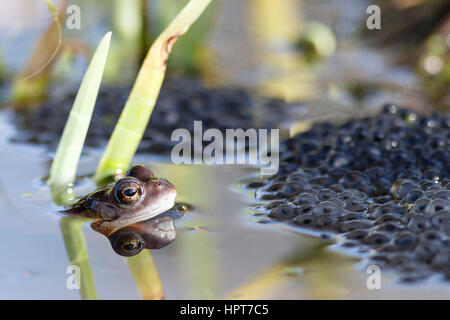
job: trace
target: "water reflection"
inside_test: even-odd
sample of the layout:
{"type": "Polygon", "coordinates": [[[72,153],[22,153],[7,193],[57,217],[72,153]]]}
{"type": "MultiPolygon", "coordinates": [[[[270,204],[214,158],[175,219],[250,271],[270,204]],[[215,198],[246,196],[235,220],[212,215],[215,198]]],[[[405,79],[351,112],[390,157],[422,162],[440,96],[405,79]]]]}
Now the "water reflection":
{"type": "MultiPolygon", "coordinates": [[[[113,183],[102,186],[80,199],[74,204],[63,212],[70,215],[80,217],[95,219],[91,226],[94,230],[103,234],[109,239],[115,252],[124,256],[132,256],[137,254],[143,249],[159,249],[169,244],[175,239],[176,233],[173,220],[168,214],[163,217],[157,217],[173,207],[176,194],[176,188],[165,179],[156,178],[150,170],[143,166],[137,165],[130,169],[126,176],[113,183]]],[[[65,189],[60,191],[65,193],[65,189]]]]}
{"type": "Polygon", "coordinates": [[[280,292],[285,292],[284,298],[299,299],[334,299],[341,298],[346,291],[351,279],[351,271],[353,271],[353,264],[358,259],[352,259],[330,251],[327,247],[331,244],[317,239],[306,241],[310,244],[305,246],[305,242],[299,239],[297,247],[292,250],[286,255],[262,271],[249,281],[231,292],[228,298],[235,299],[276,299],[280,292]]]}
{"type": "Polygon", "coordinates": [[[151,219],[138,223],[127,226],[115,232],[108,237],[115,252],[123,256],[134,256],[143,250],[141,249],[159,249],[169,244],[175,240],[176,234],[175,226],[172,217],[156,217],[151,219]]]}
{"type": "MultiPolygon", "coordinates": [[[[235,298],[256,297],[281,299],[324,298],[350,298],[449,297],[448,286],[433,284],[402,287],[395,283],[387,284],[389,276],[383,276],[382,291],[369,291],[366,287],[366,274],[356,269],[358,259],[330,249],[327,241],[268,225],[257,224],[248,207],[253,202],[245,191],[233,185],[245,176],[251,176],[253,169],[244,167],[177,166],[161,163],[161,159],[146,155],[136,156],[135,163],[143,163],[160,176],[167,178],[178,190],[177,201],[185,201],[193,204],[193,209],[182,216],[172,216],[177,229],[177,239],[161,250],[144,250],[132,257],[123,258],[112,250],[108,239],[88,226],[91,220],[67,216],[61,218],[54,212],[62,208],[52,205],[48,188],[41,184],[29,183],[37,176],[43,176],[48,172],[47,155],[42,149],[6,143],[0,139],[0,143],[4,151],[0,156],[3,163],[19,163],[23,171],[11,171],[7,165],[0,171],[3,181],[9,181],[7,193],[20,214],[0,214],[2,257],[0,264],[0,277],[4,290],[0,290],[0,298],[37,298],[86,299],[125,299],[235,298]],[[77,263],[81,269],[81,291],[66,289],[67,267],[77,263]],[[15,242],[15,250],[6,247],[7,239],[20,239],[15,242]],[[22,197],[27,192],[32,196],[22,197]]],[[[80,163],[80,173],[91,173],[95,170],[100,154],[88,153],[80,163]]],[[[89,193],[95,187],[91,180],[84,179],[74,187],[78,195],[89,193]]],[[[3,113],[0,123],[5,128],[7,119],[3,113]]]]}
{"type": "MultiPolygon", "coordinates": [[[[70,207],[62,212],[71,216],[61,220],[61,228],[70,262],[81,270],[80,291],[82,299],[98,299],[86,247],[82,227],[85,222],[95,220],[91,225],[92,229],[102,234],[108,238],[114,251],[118,254],[127,257],[137,256],[144,249],[159,249],[175,241],[176,233],[173,217],[179,215],[180,205],[174,206],[176,191],[174,186],[164,179],[156,178],[150,170],[143,166],[138,165],[131,168],[126,176],[113,183],[102,186],[80,199],[70,207]]],[[[143,298],[154,299],[159,299],[163,297],[162,287],[152,255],[145,252],[138,257],[128,260],[129,266],[135,280],[143,298]]],[[[53,193],[58,200],[62,198],[56,194],[67,192],[63,189],[53,193]]]]}

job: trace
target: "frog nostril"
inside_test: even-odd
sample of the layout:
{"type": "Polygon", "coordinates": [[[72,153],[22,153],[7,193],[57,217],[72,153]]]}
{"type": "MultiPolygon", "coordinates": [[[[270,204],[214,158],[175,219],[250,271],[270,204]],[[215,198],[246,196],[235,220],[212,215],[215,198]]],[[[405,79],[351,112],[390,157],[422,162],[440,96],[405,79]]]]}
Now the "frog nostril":
{"type": "Polygon", "coordinates": [[[163,178],[159,179],[156,183],[156,186],[160,188],[164,187],[165,188],[171,188],[175,189],[175,188],[170,182],[165,179],[161,179],[163,178]]]}

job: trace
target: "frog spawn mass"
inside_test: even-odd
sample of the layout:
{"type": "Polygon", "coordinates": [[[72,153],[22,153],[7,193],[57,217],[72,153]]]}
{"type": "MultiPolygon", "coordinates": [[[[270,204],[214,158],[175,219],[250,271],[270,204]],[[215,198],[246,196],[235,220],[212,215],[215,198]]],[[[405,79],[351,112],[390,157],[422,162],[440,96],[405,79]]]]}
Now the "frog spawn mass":
{"type": "Polygon", "coordinates": [[[281,143],[280,150],[280,168],[277,174],[268,178],[248,181],[244,187],[254,190],[258,201],[267,200],[261,207],[269,219],[305,228],[343,234],[343,246],[359,248],[361,252],[368,252],[369,261],[381,267],[397,271],[401,281],[414,281],[426,279],[435,274],[450,281],[450,129],[450,117],[440,114],[423,116],[387,104],[377,116],[354,120],[342,124],[318,123],[306,132],[297,135],[281,143]]]}

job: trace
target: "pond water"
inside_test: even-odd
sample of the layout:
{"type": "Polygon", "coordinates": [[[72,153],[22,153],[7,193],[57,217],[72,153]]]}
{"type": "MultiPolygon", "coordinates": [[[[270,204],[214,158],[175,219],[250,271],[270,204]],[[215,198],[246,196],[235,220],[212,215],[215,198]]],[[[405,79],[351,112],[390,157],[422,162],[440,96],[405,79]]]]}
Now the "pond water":
{"type": "MultiPolygon", "coordinates": [[[[167,299],[249,298],[256,299],[367,298],[450,298],[450,287],[432,279],[424,283],[411,285],[399,284],[391,274],[382,274],[381,290],[368,290],[366,284],[368,275],[357,253],[340,249],[329,240],[272,224],[260,224],[257,217],[252,216],[248,206],[254,202],[250,193],[239,188],[239,180],[257,173],[255,168],[244,166],[179,166],[167,163],[166,159],[152,155],[138,155],[133,162],[146,164],[158,175],[166,178],[176,186],[178,191],[177,201],[190,203],[194,209],[176,222],[178,234],[176,241],[167,247],[152,251],[167,299]]],[[[0,261],[0,299],[80,299],[80,292],[66,288],[67,269],[70,264],[60,227],[60,220],[63,216],[57,212],[60,208],[53,204],[49,189],[41,181],[48,173],[51,155],[45,147],[10,143],[9,139],[14,133],[10,113],[4,110],[0,115],[0,150],[0,191],[0,247],[2,254],[0,261]]],[[[139,292],[124,258],[114,253],[107,238],[95,232],[86,224],[83,229],[99,299],[141,299],[139,292]]],[[[86,151],[80,163],[79,175],[93,174],[102,150],[91,149],[86,151]]],[[[89,179],[82,179],[76,188],[77,195],[83,195],[95,187],[89,179]]]]}
{"type": "MultiPolygon", "coordinates": [[[[245,299],[397,299],[401,298],[450,299],[450,285],[432,278],[423,283],[403,284],[397,283],[393,274],[382,271],[381,290],[368,290],[367,285],[366,261],[356,250],[342,249],[331,241],[301,229],[289,229],[276,223],[262,224],[257,216],[253,216],[249,206],[255,203],[251,193],[240,188],[240,180],[257,174],[257,169],[247,166],[182,166],[171,164],[168,158],[141,153],[133,159],[133,163],[145,164],[158,175],[169,180],[178,190],[177,200],[191,204],[194,209],[176,221],[177,239],[167,247],[152,252],[162,283],[166,299],[205,299],[222,298],[245,299]]],[[[48,174],[52,153],[45,146],[11,143],[10,138],[15,135],[11,111],[0,111],[0,253],[0,299],[80,299],[80,291],[67,289],[69,260],[60,226],[63,215],[57,213],[61,208],[53,204],[49,188],[42,181],[48,174]]],[[[355,115],[355,106],[364,114],[388,101],[423,111],[429,103],[418,89],[420,82],[413,71],[393,66],[385,52],[366,47],[355,36],[368,3],[364,1],[304,0],[302,4],[305,17],[332,24],[339,44],[336,54],[317,72],[303,66],[292,76],[293,66],[285,70],[294,91],[312,93],[306,100],[307,107],[312,106],[314,112],[308,114],[308,119],[336,119],[344,114],[343,106],[349,106],[349,114],[355,115]],[[360,100],[350,93],[351,83],[370,87],[360,100]]],[[[250,20],[253,6],[236,1],[228,1],[223,4],[210,44],[218,58],[212,69],[223,75],[222,86],[235,85],[253,86],[275,76],[265,69],[267,47],[274,52],[272,43],[253,43],[256,24],[250,20]]],[[[142,299],[126,259],[114,253],[107,238],[91,229],[87,222],[83,229],[96,289],[100,299],[142,299]]],[[[34,43],[49,22],[43,18],[48,14],[45,4],[35,1],[32,10],[15,10],[27,16],[19,18],[8,13],[1,21],[0,40],[6,65],[16,72],[24,65],[34,43]],[[20,20],[23,26],[14,24],[20,20]]],[[[95,44],[105,30],[88,23],[100,21],[99,5],[92,1],[75,1],[82,7],[93,5],[83,16],[87,24],[81,32],[65,32],[70,36],[95,44]]],[[[94,173],[102,150],[85,149],[77,174],[88,177],[94,173]]],[[[81,196],[96,188],[90,178],[82,178],[76,188],[76,194],[81,196]]],[[[66,81],[78,83],[85,67],[76,66],[66,81]]],[[[0,86],[0,101],[6,100],[6,88],[0,86]]],[[[11,11],[20,2],[10,2],[11,11]]],[[[277,77],[287,76],[278,70],[277,77]]]]}

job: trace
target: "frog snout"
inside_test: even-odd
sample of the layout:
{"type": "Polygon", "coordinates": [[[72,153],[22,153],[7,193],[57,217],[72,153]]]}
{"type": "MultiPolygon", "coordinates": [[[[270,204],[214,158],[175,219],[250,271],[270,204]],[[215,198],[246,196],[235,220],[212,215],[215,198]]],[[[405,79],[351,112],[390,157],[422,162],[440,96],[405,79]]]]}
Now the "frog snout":
{"type": "Polygon", "coordinates": [[[175,230],[175,226],[173,220],[173,219],[166,217],[157,222],[156,227],[158,229],[161,231],[166,232],[173,231],[175,230]]]}
{"type": "Polygon", "coordinates": [[[168,189],[173,189],[175,192],[176,190],[175,186],[165,179],[161,178],[160,178],[157,183],[158,187],[162,187],[168,189]]]}

